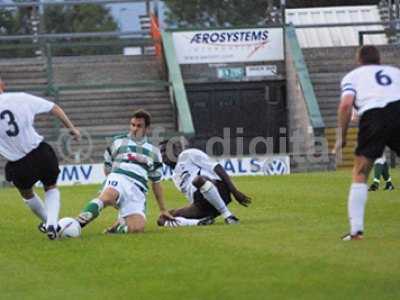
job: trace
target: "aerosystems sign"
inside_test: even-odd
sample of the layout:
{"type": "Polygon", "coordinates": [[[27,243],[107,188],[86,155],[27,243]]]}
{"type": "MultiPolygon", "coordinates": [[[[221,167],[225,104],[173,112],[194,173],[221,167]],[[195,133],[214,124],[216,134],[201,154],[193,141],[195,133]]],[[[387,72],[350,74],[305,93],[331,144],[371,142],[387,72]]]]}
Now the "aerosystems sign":
{"type": "Polygon", "coordinates": [[[283,32],[282,28],[256,28],[258,29],[216,30],[177,32],[173,33],[174,44],[178,62],[180,64],[218,63],[239,62],[275,61],[284,59],[283,42],[283,32]]]}

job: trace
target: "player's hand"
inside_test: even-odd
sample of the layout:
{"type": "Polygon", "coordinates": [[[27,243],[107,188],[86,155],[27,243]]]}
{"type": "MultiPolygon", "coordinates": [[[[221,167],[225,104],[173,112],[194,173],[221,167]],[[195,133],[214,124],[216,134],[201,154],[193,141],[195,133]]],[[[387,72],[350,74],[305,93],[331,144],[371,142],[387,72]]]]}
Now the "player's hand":
{"type": "Polygon", "coordinates": [[[70,129],[70,134],[72,135],[74,140],[79,141],[80,141],[81,137],[81,133],[80,133],[79,129],[75,128],[71,128],[73,129],[70,129]]]}
{"type": "Polygon", "coordinates": [[[160,216],[162,216],[166,218],[167,220],[171,221],[175,221],[175,218],[171,215],[169,211],[165,210],[164,210],[160,212],[160,216]]]}
{"type": "Polygon", "coordinates": [[[332,150],[332,154],[334,154],[336,158],[336,163],[338,163],[342,161],[342,149],[346,146],[347,142],[346,139],[342,139],[344,140],[337,140],[333,149],[332,150]]]}
{"type": "Polygon", "coordinates": [[[164,210],[160,212],[160,216],[164,218],[166,218],[164,219],[170,222],[170,226],[173,227],[177,227],[178,225],[176,219],[171,215],[169,211],[165,210],[164,210]]]}
{"type": "Polygon", "coordinates": [[[342,149],[346,146],[347,142],[344,138],[343,140],[337,140],[335,144],[334,148],[333,148],[331,153],[334,154],[338,155],[338,153],[340,153],[342,149]]]}
{"type": "Polygon", "coordinates": [[[249,204],[251,204],[251,198],[247,196],[241,192],[237,190],[238,191],[234,191],[233,194],[235,198],[238,202],[240,204],[243,206],[248,207],[249,204]]]}

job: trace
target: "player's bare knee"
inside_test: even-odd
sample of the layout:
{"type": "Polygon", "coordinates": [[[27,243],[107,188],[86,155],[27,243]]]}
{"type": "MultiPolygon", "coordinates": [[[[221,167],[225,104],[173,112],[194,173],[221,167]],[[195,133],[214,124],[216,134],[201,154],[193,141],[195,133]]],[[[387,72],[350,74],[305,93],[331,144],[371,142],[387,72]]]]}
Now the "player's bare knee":
{"type": "Polygon", "coordinates": [[[130,216],[129,216],[125,219],[127,224],[127,229],[128,233],[140,233],[144,232],[144,228],[146,223],[146,220],[144,216],[140,214],[134,214],[130,216]]]}
{"type": "Polygon", "coordinates": [[[360,169],[355,167],[353,170],[352,174],[353,182],[362,183],[367,181],[367,177],[360,169]]]}
{"type": "Polygon", "coordinates": [[[140,224],[135,224],[133,225],[128,225],[128,233],[143,233],[144,231],[144,225],[140,224]]]}
{"type": "Polygon", "coordinates": [[[105,207],[110,206],[114,206],[114,208],[117,204],[117,203],[119,196],[119,192],[114,189],[110,188],[106,188],[100,195],[99,198],[103,203],[105,207]]]}
{"type": "Polygon", "coordinates": [[[202,176],[197,176],[193,179],[192,183],[196,188],[200,189],[207,181],[207,179],[202,176]]]}
{"type": "Polygon", "coordinates": [[[358,156],[355,160],[355,164],[352,172],[353,182],[361,183],[365,183],[367,181],[369,173],[371,169],[372,163],[372,161],[367,158],[362,156],[358,156]]]}

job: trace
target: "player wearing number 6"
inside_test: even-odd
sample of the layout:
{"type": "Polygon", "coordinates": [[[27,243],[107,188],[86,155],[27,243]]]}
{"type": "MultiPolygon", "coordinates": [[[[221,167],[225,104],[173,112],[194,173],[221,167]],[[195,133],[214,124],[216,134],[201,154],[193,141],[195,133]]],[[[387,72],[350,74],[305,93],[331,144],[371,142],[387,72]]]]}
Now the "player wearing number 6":
{"type": "Polygon", "coordinates": [[[71,133],[76,139],[80,139],[80,132],[74,126],[61,108],[57,105],[44,99],[25,93],[4,93],[4,84],[0,78],[0,154],[5,157],[8,161],[5,168],[6,177],[7,181],[11,181],[19,191],[25,202],[32,212],[40,218],[42,222],[38,228],[43,232],[47,232],[49,239],[55,239],[57,236],[57,225],[60,206],[60,194],[56,185],[59,172],[58,160],[53,150],[47,143],[43,142],[43,137],[37,133],[33,125],[35,116],[42,113],[50,113],[55,116],[69,129],[71,133]],[[45,206],[39,196],[34,193],[33,188],[34,184],[39,181],[43,182],[45,192],[45,206]]]}
{"type": "Polygon", "coordinates": [[[364,214],[368,191],[367,180],[374,161],[382,156],[385,146],[389,147],[400,156],[400,69],[390,66],[380,64],[380,57],[378,49],[373,46],[363,46],[358,50],[357,59],[360,66],[346,75],[341,82],[341,99],[338,110],[338,134],[334,152],[338,153],[346,144],[347,129],[350,121],[353,106],[360,118],[359,125],[358,138],[352,175],[352,182],[348,198],[348,212],[350,224],[350,233],[344,236],[342,240],[358,240],[363,238],[364,226],[364,214]]]}

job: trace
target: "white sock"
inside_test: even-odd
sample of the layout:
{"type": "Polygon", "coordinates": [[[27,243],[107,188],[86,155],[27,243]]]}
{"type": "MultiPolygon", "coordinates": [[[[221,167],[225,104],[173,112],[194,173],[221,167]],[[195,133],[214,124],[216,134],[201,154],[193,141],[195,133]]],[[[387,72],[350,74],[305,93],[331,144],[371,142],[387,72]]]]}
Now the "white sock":
{"type": "Polygon", "coordinates": [[[34,194],[33,198],[29,199],[23,199],[25,203],[31,210],[41,221],[45,223],[46,221],[46,211],[43,202],[39,197],[37,194],[34,194]]]}
{"type": "Polygon", "coordinates": [[[348,201],[348,211],[351,229],[351,234],[353,235],[360,231],[364,231],[364,216],[366,201],[367,203],[368,188],[367,184],[363,183],[353,183],[350,188],[349,196],[348,201]]]}
{"type": "Polygon", "coordinates": [[[202,187],[200,188],[200,192],[209,203],[225,218],[229,217],[229,216],[233,214],[231,213],[223,200],[220,195],[217,188],[210,181],[206,181],[202,187]]]}
{"type": "Polygon", "coordinates": [[[46,228],[51,225],[56,226],[58,221],[60,206],[60,193],[58,189],[54,188],[49,190],[45,192],[45,201],[46,205],[47,217],[46,228]]]}
{"type": "Polygon", "coordinates": [[[201,220],[197,219],[189,219],[182,217],[175,217],[175,222],[169,220],[165,221],[164,226],[167,227],[175,227],[192,226],[197,226],[199,221],[201,220]]]}

